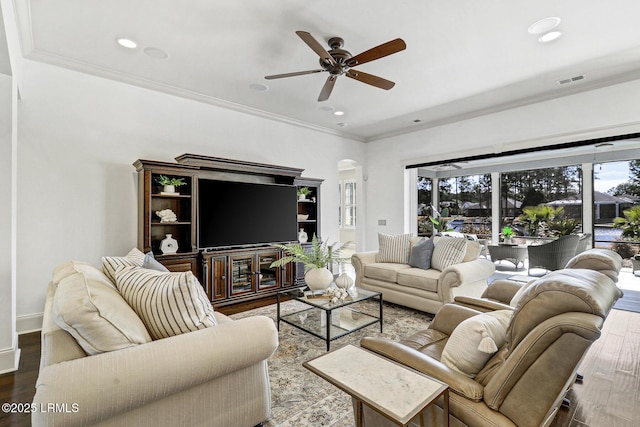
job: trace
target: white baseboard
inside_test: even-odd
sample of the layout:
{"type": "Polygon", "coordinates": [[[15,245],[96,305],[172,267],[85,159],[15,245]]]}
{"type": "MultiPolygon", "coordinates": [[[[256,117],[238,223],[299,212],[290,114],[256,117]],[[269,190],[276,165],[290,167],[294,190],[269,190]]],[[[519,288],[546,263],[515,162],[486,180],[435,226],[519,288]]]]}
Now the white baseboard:
{"type": "Polygon", "coordinates": [[[3,349],[0,350],[0,374],[2,374],[17,371],[19,366],[20,355],[21,351],[18,347],[17,334],[12,347],[13,348],[3,349]]]}
{"type": "Polygon", "coordinates": [[[42,329],[43,317],[43,313],[37,313],[33,314],[25,315],[21,316],[17,316],[16,321],[16,327],[18,335],[22,334],[40,331],[42,329]]]}

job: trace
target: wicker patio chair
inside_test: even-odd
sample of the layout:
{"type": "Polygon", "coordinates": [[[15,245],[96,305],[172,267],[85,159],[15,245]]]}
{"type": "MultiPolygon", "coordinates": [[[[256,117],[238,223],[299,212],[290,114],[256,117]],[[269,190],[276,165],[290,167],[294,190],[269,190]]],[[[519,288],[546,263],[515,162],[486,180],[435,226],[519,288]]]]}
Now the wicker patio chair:
{"type": "Polygon", "coordinates": [[[542,268],[553,271],[564,268],[567,263],[576,253],[577,246],[580,239],[579,235],[563,236],[556,240],[551,242],[536,246],[528,246],[529,273],[532,268],[542,268]]]}
{"type": "Polygon", "coordinates": [[[577,247],[575,255],[576,255],[585,251],[591,247],[591,242],[592,234],[590,233],[584,233],[579,235],[580,237],[577,247]]]}

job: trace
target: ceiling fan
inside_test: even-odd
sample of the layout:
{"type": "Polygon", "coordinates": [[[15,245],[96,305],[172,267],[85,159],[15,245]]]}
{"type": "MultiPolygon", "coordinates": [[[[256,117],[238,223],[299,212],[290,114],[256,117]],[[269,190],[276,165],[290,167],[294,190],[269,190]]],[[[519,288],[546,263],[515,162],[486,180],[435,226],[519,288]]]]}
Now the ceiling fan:
{"type": "Polygon", "coordinates": [[[329,71],[329,75],[320,93],[318,101],[324,101],[328,99],[338,77],[342,75],[379,88],[387,90],[391,89],[396,83],[377,76],[352,69],[351,67],[375,60],[398,52],[407,48],[403,39],[398,38],[370,49],[355,56],[342,48],[344,40],[338,37],[329,38],[328,44],[331,48],[328,52],[310,33],[303,31],[296,31],[297,35],[318,55],[321,68],[313,70],[265,76],[265,79],[276,79],[329,71]]]}

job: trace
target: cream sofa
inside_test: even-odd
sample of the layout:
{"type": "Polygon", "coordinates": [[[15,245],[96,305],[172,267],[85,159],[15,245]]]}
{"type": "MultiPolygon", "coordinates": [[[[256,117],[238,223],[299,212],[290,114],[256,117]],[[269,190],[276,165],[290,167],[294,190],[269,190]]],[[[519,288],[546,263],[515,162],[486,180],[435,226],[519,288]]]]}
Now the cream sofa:
{"type": "Polygon", "coordinates": [[[267,362],[278,346],[278,335],[273,321],[267,317],[257,316],[235,321],[215,311],[216,326],[89,356],[70,333],[58,326],[54,302],[59,283],[80,280],[92,283],[93,298],[98,300],[103,314],[127,317],[130,313],[111,312],[105,305],[104,295],[93,291],[105,291],[94,283],[109,280],[100,270],[85,263],[71,263],[72,267],[65,272],[56,271],[47,291],[42,332],[42,350],[40,370],[33,402],[38,409],[31,414],[33,426],[171,426],[257,426],[270,416],[271,398],[267,362]]]}
{"type": "MultiPolygon", "coordinates": [[[[448,267],[440,271],[434,268],[427,269],[415,268],[405,263],[394,263],[376,262],[377,251],[356,253],[352,256],[351,260],[356,272],[356,287],[382,292],[384,301],[401,305],[425,312],[436,313],[440,307],[447,303],[454,301],[454,297],[460,295],[475,297],[480,297],[487,286],[487,280],[495,271],[495,267],[492,262],[484,258],[479,258],[482,247],[477,240],[467,240],[466,251],[462,262],[448,267]]],[[[411,248],[420,241],[421,237],[411,237],[411,248]]]]}

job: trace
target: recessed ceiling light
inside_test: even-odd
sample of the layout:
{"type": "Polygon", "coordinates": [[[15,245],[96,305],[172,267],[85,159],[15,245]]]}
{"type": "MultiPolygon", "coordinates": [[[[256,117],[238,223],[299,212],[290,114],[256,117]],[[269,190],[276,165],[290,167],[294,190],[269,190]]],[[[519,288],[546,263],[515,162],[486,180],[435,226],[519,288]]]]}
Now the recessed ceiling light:
{"type": "Polygon", "coordinates": [[[541,34],[546,33],[554,29],[560,24],[561,20],[559,17],[548,17],[538,21],[534,23],[527,29],[530,34],[541,34]]]}
{"type": "Polygon", "coordinates": [[[137,43],[134,41],[130,39],[126,38],[117,38],[116,41],[120,46],[131,49],[135,49],[137,47],[137,43]]]}
{"type": "Polygon", "coordinates": [[[347,126],[347,123],[343,122],[339,122],[341,123],[337,123],[338,126],[345,127],[347,126]]]}
{"type": "Polygon", "coordinates": [[[343,111],[334,111],[334,113],[333,114],[337,116],[341,116],[345,114],[344,113],[343,111]]]}
{"type": "Polygon", "coordinates": [[[148,47],[144,49],[144,53],[148,56],[157,59],[167,59],[169,55],[164,51],[158,48],[152,47],[148,47]]]}
{"type": "Polygon", "coordinates": [[[251,89],[256,91],[263,92],[267,91],[269,90],[269,86],[266,85],[261,83],[252,83],[250,86],[251,89]]]}
{"type": "Polygon", "coordinates": [[[555,40],[559,38],[564,33],[557,31],[551,31],[541,36],[538,40],[541,43],[547,43],[555,40]]]}

